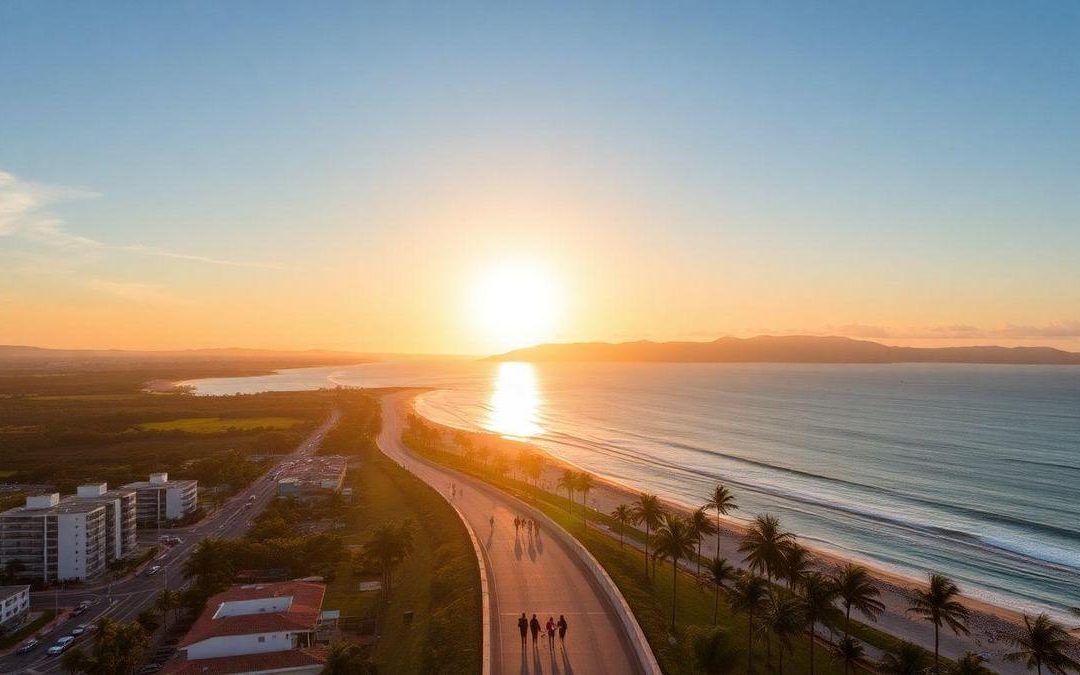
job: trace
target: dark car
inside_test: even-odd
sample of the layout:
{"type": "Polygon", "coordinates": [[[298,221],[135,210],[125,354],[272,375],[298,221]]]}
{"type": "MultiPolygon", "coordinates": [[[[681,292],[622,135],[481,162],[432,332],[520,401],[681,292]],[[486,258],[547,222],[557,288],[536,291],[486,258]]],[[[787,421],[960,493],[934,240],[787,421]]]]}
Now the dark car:
{"type": "Polygon", "coordinates": [[[18,647],[16,651],[17,654],[21,654],[26,653],[34,649],[39,646],[40,642],[35,638],[31,638],[18,647]]]}

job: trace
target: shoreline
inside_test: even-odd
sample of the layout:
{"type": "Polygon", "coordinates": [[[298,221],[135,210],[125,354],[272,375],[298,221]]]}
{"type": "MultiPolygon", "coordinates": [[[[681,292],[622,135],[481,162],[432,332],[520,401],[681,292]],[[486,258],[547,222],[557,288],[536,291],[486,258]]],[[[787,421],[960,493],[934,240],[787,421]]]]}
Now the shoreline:
{"type": "MultiPolygon", "coordinates": [[[[933,630],[931,624],[914,618],[907,612],[911,591],[926,585],[922,580],[887,569],[873,562],[847,556],[811,543],[801,542],[814,556],[818,569],[828,572],[852,562],[866,567],[881,592],[880,600],[885,604],[885,611],[876,623],[856,613],[852,617],[901,639],[933,649],[933,630]]],[[[1012,631],[1023,624],[1023,611],[965,594],[961,595],[961,601],[970,611],[970,636],[957,636],[947,631],[941,631],[941,648],[943,656],[956,657],[966,651],[981,653],[993,652],[999,634],[1012,631]]],[[[460,433],[502,450],[526,449],[544,456],[546,464],[540,483],[549,491],[563,470],[583,471],[584,469],[555,456],[534,443],[504,437],[492,432],[482,432],[460,429],[431,419],[421,414],[415,401],[427,389],[417,390],[408,402],[409,409],[435,428],[453,433],[460,433]]],[[[641,492],[616,480],[591,473],[597,485],[589,494],[590,507],[607,514],[618,504],[631,502],[641,492]]],[[[747,529],[746,522],[737,518],[721,516],[720,554],[739,567],[743,556],[737,552],[738,543],[747,529]]],[[[660,498],[665,507],[682,515],[688,515],[694,508],[678,501],[660,498]]],[[[994,665],[1002,672],[1024,672],[1022,667],[1001,662],[1001,658],[993,658],[994,665]]],[[[717,536],[709,536],[702,545],[702,556],[717,550],[717,536]]],[[[715,522],[715,511],[711,515],[715,522]]]]}

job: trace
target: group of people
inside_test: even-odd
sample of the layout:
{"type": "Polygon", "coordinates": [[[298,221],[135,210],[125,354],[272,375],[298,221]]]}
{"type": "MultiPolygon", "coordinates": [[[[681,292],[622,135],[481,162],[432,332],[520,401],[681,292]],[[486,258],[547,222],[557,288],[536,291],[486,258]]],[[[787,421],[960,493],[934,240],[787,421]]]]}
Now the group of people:
{"type": "MultiPolygon", "coordinates": [[[[526,618],[526,614],[522,613],[517,622],[521,638],[522,650],[527,647],[527,635],[531,632],[533,648],[536,649],[541,629],[541,625],[536,615],[533,614],[531,620],[526,618]]],[[[557,621],[553,617],[549,617],[544,628],[548,641],[549,649],[554,653],[556,631],[565,651],[565,637],[568,625],[564,616],[560,615],[557,621]]]]}
{"type": "Polygon", "coordinates": [[[540,532],[539,524],[534,520],[521,517],[515,517],[514,520],[515,534],[517,534],[520,529],[527,528],[530,535],[535,531],[536,535],[539,536],[540,532]]]}

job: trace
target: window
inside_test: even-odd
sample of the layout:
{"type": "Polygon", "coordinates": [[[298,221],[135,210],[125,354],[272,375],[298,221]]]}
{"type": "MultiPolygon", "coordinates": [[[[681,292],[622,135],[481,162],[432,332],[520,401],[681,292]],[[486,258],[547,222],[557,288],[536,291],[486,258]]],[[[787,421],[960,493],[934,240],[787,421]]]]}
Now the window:
{"type": "Polygon", "coordinates": [[[264,643],[265,641],[265,637],[263,636],[259,636],[258,638],[258,642],[260,643],[264,643]]]}

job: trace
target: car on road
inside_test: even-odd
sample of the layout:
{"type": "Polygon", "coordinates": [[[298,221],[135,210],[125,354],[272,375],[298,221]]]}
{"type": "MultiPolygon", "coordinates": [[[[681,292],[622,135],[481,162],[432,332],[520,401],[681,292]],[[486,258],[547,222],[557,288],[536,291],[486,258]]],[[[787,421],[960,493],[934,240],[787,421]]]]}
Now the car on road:
{"type": "Polygon", "coordinates": [[[71,635],[76,636],[83,634],[87,628],[87,624],[80,624],[71,630],[71,635]]]}
{"type": "Polygon", "coordinates": [[[155,565],[147,569],[146,576],[152,576],[156,574],[161,570],[161,566],[155,565]]]}
{"type": "Polygon", "coordinates": [[[23,654],[33,650],[41,643],[35,638],[31,638],[18,647],[16,651],[17,654],[23,654]]]}
{"type": "Polygon", "coordinates": [[[62,654],[76,639],[72,636],[69,635],[59,638],[55,644],[48,648],[47,654],[51,656],[56,656],[62,654]]]}
{"type": "Polygon", "coordinates": [[[162,668],[162,665],[158,664],[151,663],[144,666],[139,670],[140,675],[141,675],[159,672],[162,668]]]}
{"type": "Polygon", "coordinates": [[[88,601],[82,601],[72,612],[73,615],[77,616],[85,612],[89,608],[91,603],[88,601]]]}

